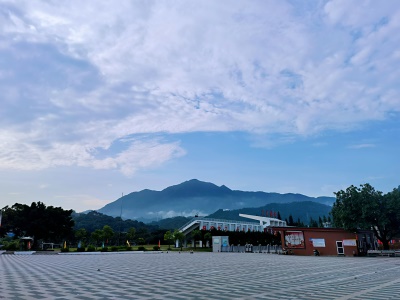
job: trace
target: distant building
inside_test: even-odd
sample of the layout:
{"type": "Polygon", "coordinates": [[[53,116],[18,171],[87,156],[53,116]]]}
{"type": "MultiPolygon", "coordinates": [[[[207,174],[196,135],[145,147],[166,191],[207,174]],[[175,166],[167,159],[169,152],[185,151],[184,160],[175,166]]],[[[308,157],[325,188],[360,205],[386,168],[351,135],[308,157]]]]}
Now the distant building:
{"type": "Polygon", "coordinates": [[[366,255],[367,251],[377,249],[377,243],[372,231],[361,231],[357,233],[336,228],[316,228],[288,227],[284,228],[280,227],[273,227],[272,229],[276,232],[280,232],[282,248],[292,254],[299,255],[314,255],[314,250],[318,251],[319,255],[336,256],[353,256],[366,255]]]}
{"type": "MultiPolygon", "coordinates": [[[[261,232],[265,232],[273,226],[277,226],[286,227],[286,222],[275,218],[264,217],[260,216],[256,216],[243,214],[239,214],[239,216],[253,220],[259,221],[258,222],[250,221],[225,220],[219,219],[215,219],[200,217],[196,217],[192,219],[184,225],[179,229],[186,237],[194,230],[209,230],[230,231],[261,232]]],[[[186,248],[186,240],[184,244],[186,248]]]]}

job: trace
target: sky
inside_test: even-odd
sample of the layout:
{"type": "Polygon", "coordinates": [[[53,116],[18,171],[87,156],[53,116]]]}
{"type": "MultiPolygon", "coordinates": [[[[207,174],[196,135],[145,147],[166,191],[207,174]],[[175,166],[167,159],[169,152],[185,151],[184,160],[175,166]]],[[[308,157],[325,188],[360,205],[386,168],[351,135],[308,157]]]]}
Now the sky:
{"type": "Polygon", "coordinates": [[[385,193],[400,185],[400,1],[395,0],[231,1],[74,1],[0,0],[0,206],[41,201],[45,204],[80,211],[98,209],[128,193],[145,189],[160,190],[193,178],[238,190],[304,194],[310,196],[333,196],[335,192],[353,185],[368,183],[385,193]]]}

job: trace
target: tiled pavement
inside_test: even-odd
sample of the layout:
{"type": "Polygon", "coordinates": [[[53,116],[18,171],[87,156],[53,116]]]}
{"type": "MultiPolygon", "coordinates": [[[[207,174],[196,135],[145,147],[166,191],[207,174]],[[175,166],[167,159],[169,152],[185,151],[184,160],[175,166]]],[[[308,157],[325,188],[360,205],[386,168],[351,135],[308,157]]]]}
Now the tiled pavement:
{"type": "Polygon", "coordinates": [[[230,253],[131,253],[124,254],[80,255],[0,255],[0,299],[364,299],[400,299],[400,258],[316,257],[305,257],[270,254],[230,253]]]}

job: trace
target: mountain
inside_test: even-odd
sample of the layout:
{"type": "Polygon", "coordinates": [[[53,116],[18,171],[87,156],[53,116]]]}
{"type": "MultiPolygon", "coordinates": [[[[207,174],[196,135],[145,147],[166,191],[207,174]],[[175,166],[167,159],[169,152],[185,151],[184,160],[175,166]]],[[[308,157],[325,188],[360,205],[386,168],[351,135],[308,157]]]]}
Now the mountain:
{"type": "Polygon", "coordinates": [[[225,186],[218,186],[212,183],[200,181],[196,179],[193,179],[180,184],[168,187],[161,191],[155,191],[146,189],[138,192],[133,192],[118,199],[110,203],[97,211],[101,213],[112,216],[122,216],[123,219],[132,219],[147,222],[178,216],[190,216],[199,215],[206,216],[220,209],[227,209],[232,210],[253,207],[260,207],[270,203],[285,203],[310,201],[331,206],[336,199],[332,197],[310,197],[300,194],[285,194],[261,192],[262,191],[254,192],[232,190],[225,186]]]}
{"type": "Polygon", "coordinates": [[[188,222],[193,218],[191,217],[186,217],[179,216],[175,217],[162,219],[158,221],[154,221],[150,223],[149,224],[149,225],[156,226],[161,229],[175,231],[173,230],[179,228],[188,222]]]}

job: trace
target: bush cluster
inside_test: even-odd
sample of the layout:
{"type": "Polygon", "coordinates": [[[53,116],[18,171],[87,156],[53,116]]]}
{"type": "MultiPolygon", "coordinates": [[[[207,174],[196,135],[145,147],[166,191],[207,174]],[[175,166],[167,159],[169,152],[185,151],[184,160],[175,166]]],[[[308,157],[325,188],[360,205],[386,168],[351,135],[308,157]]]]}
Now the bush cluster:
{"type": "Polygon", "coordinates": [[[95,252],[96,250],[94,246],[93,245],[89,245],[87,248],[87,252],[95,252]]]}
{"type": "Polygon", "coordinates": [[[8,241],[4,240],[1,242],[3,245],[2,249],[5,250],[11,251],[15,251],[19,249],[20,245],[18,240],[14,240],[8,241]]]}

